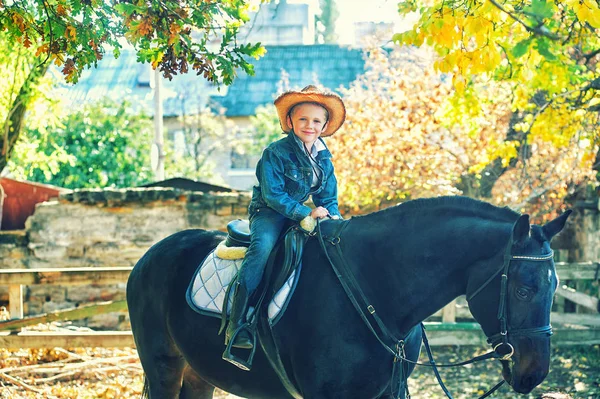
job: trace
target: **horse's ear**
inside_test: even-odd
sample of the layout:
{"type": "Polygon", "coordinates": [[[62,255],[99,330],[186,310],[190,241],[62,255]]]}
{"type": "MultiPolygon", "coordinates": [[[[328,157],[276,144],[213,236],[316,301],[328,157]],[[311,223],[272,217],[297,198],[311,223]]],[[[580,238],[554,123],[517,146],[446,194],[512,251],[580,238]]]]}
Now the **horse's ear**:
{"type": "Polygon", "coordinates": [[[564,227],[567,220],[569,216],[572,212],[572,210],[568,210],[555,219],[545,224],[542,228],[544,234],[548,241],[551,241],[553,237],[561,231],[564,227]]]}
{"type": "Polygon", "coordinates": [[[528,239],[530,235],[530,223],[528,213],[520,216],[513,226],[513,245],[521,245],[525,243],[526,239],[528,239]]]}

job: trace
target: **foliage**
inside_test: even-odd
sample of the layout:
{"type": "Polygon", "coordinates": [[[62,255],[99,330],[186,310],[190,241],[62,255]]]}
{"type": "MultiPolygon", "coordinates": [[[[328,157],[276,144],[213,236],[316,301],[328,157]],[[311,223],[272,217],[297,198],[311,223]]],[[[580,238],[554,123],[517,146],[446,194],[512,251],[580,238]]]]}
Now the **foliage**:
{"type": "Polygon", "coordinates": [[[271,104],[257,107],[255,115],[250,117],[250,121],[254,131],[251,143],[250,152],[260,154],[264,148],[268,146],[271,143],[282,138],[282,129],[280,125],[278,115],[275,107],[271,104]]]}
{"type": "MultiPolygon", "coordinates": [[[[387,52],[376,49],[370,51],[366,60],[366,72],[342,93],[347,109],[346,125],[327,143],[332,148],[340,190],[340,203],[347,211],[364,213],[414,198],[442,195],[461,194],[480,197],[461,185],[468,173],[481,174],[484,166],[498,157],[513,154],[516,149],[503,141],[511,119],[510,90],[506,85],[490,82],[473,84],[480,95],[490,101],[481,102],[477,111],[465,106],[458,111],[446,101],[454,94],[450,80],[434,71],[432,53],[405,48],[387,52]]],[[[527,160],[528,166],[518,165],[497,179],[488,201],[541,215],[559,208],[557,202],[567,194],[572,186],[589,176],[590,163],[581,162],[583,150],[576,139],[565,142],[562,147],[556,147],[538,137],[533,137],[530,142],[531,154],[527,160]]]]}
{"type": "MultiPolygon", "coordinates": [[[[0,349],[0,365],[5,379],[0,395],[1,399],[47,398],[68,399],[108,399],[113,398],[128,399],[139,398],[142,390],[143,374],[134,349],[75,348],[71,349],[54,348],[50,349],[24,349],[14,350],[0,349]]],[[[527,395],[517,395],[524,399],[552,399],[595,398],[600,395],[600,346],[569,346],[553,348],[550,373],[544,382],[527,395]]],[[[498,361],[490,361],[462,367],[448,368],[441,370],[446,386],[456,399],[467,399],[480,396],[499,381],[501,367],[498,361]]],[[[430,368],[417,366],[408,381],[411,394],[415,399],[444,397],[442,392],[430,368]]],[[[456,362],[470,358],[478,351],[475,347],[434,347],[435,360],[440,364],[456,362]]],[[[512,390],[504,386],[491,397],[498,399],[513,399],[517,397],[512,390]]],[[[236,398],[217,389],[214,397],[219,399],[231,399],[236,398]]],[[[421,361],[428,362],[423,350],[421,361]]]]}
{"type": "Polygon", "coordinates": [[[336,4],[336,0],[319,0],[319,4],[321,12],[316,18],[316,42],[327,44],[337,43],[338,37],[335,30],[336,26],[336,22],[339,16],[339,12],[336,4]]]}
{"type": "Polygon", "coordinates": [[[353,212],[368,212],[400,201],[418,197],[459,193],[454,184],[462,172],[451,151],[441,151],[445,133],[436,114],[443,100],[450,92],[450,85],[442,82],[425,60],[413,55],[396,51],[389,56],[382,50],[374,50],[369,53],[365,67],[367,72],[342,93],[347,110],[347,119],[341,130],[328,140],[328,144],[333,152],[341,206],[353,212]]]}
{"type": "Polygon", "coordinates": [[[48,66],[39,63],[32,51],[19,44],[11,46],[7,33],[0,32],[0,46],[4,51],[0,51],[0,119],[2,123],[2,131],[0,135],[0,171],[3,170],[19,137],[25,114],[28,107],[32,109],[31,115],[37,117],[36,122],[40,127],[55,124],[54,111],[56,103],[49,95],[52,80],[44,75],[48,66]]]}
{"type": "MultiPolygon", "coordinates": [[[[190,178],[211,182],[215,184],[224,184],[223,180],[215,173],[216,166],[214,156],[225,151],[230,147],[238,145],[238,139],[232,128],[232,123],[226,119],[222,109],[217,114],[208,107],[203,107],[192,112],[186,112],[180,117],[181,127],[181,135],[179,139],[175,138],[176,142],[172,150],[172,156],[167,155],[166,173],[171,176],[180,175],[190,178]]],[[[182,101],[189,97],[184,96],[182,101]]]]}
{"type": "Polygon", "coordinates": [[[24,0],[17,2],[0,2],[0,31],[5,32],[11,43],[19,43],[28,48],[32,48],[43,63],[47,60],[61,67],[67,82],[77,82],[82,70],[95,64],[104,57],[108,47],[112,48],[113,56],[118,57],[121,46],[120,41],[125,39],[136,48],[139,61],[152,63],[153,68],[159,68],[165,77],[169,78],[178,73],[186,73],[190,69],[212,82],[232,83],[237,67],[252,75],[253,69],[246,56],[259,57],[265,52],[259,44],[240,44],[235,40],[239,27],[248,20],[248,14],[252,2],[248,0],[214,0],[167,2],[156,0],[123,2],[107,1],[57,0],[49,2],[42,0],[24,0]]]}
{"type": "Polygon", "coordinates": [[[16,177],[68,188],[104,187],[113,186],[120,187],[135,186],[149,181],[152,177],[149,156],[153,126],[151,120],[148,116],[131,111],[127,103],[117,103],[107,99],[96,103],[85,105],[80,109],[66,116],[62,124],[52,128],[30,127],[25,132],[26,139],[18,143],[15,154],[9,165],[10,170],[16,177]]]}
{"type": "MultiPolygon", "coordinates": [[[[437,54],[435,71],[451,74],[455,92],[452,103],[454,122],[463,126],[464,119],[483,114],[485,108],[496,100],[480,88],[493,82],[501,82],[509,93],[512,115],[504,139],[489,143],[487,163],[498,167],[484,169],[481,161],[478,169],[494,179],[509,170],[518,174],[517,168],[524,168],[530,176],[536,175],[533,154],[540,158],[577,148],[579,156],[566,163],[574,167],[592,167],[598,171],[598,140],[600,136],[600,72],[597,66],[600,59],[600,4],[596,1],[560,1],[533,0],[525,2],[514,0],[500,2],[493,0],[483,2],[446,0],[424,1],[401,1],[399,8],[401,15],[417,10],[421,17],[411,30],[393,36],[397,43],[419,46],[430,45],[437,54]]],[[[471,123],[471,133],[479,129],[471,123]]]]}

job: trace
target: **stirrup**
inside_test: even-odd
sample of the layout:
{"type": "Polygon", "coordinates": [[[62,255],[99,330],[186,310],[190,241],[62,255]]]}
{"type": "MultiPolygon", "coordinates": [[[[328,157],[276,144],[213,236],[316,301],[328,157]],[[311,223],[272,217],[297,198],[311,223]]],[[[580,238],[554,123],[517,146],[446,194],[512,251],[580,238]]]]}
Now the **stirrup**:
{"type": "Polygon", "coordinates": [[[256,334],[251,334],[252,338],[252,348],[250,349],[250,353],[247,359],[245,360],[237,356],[232,353],[233,344],[239,332],[248,327],[248,324],[243,324],[237,329],[231,337],[228,342],[225,350],[222,355],[222,359],[226,361],[231,363],[241,369],[246,371],[250,371],[255,353],[256,349],[256,334]]]}

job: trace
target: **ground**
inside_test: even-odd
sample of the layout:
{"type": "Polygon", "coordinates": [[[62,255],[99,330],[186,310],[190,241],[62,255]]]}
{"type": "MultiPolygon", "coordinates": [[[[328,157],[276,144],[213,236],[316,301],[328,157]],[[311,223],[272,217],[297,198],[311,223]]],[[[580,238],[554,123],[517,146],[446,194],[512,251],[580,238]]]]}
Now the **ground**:
{"type": "MultiPolygon", "coordinates": [[[[50,350],[12,350],[0,349],[0,399],[45,398],[76,399],[127,399],[140,397],[143,381],[142,371],[135,349],[64,349],[57,348],[50,350]]],[[[554,348],[553,353],[551,371],[546,380],[529,395],[519,396],[505,386],[491,397],[497,399],[600,399],[600,345],[590,346],[554,348]]],[[[500,363],[489,360],[486,364],[469,365],[456,369],[446,369],[441,371],[444,381],[455,399],[469,399],[478,397],[500,380],[500,363]]],[[[419,366],[409,381],[412,399],[443,398],[443,394],[430,370],[419,366]]],[[[474,355],[473,348],[436,347],[433,352],[438,363],[454,362],[467,359],[474,355]]],[[[217,399],[234,399],[229,395],[219,392],[217,399]]]]}

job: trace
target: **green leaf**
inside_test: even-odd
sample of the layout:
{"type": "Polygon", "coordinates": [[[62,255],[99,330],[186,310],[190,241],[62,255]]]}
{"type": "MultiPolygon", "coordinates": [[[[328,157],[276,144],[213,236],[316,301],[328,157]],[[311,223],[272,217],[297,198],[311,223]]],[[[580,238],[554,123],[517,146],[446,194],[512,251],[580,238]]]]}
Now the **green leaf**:
{"type": "Polygon", "coordinates": [[[552,18],[554,14],[553,4],[549,3],[544,0],[533,0],[531,6],[525,9],[529,11],[542,19],[552,18]]]}
{"type": "Polygon", "coordinates": [[[549,43],[549,40],[545,38],[538,38],[536,42],[536,48],[539,53],[545,58],[550,61],[553,61],[557,59],[556,55],[554,55],[551,51],[549,43]]]}
{"type": "Polygon", "coordinates": [[[401,14],[407,14],[411,12],[413,12],[417,10],[417,6],[416,1],[412,0],[408,0],[410,1],[400,1],[398,4],[398,12],[401,14]]]}
{"type": "Polygon", "coordinates": [[[115,10],[122,14],[129,15],[130,15],[135,12],[142,13],[143,13],[147,12],[147,8],[139,6],[132,4],[123,3],[119,3],[114,6],[115,10]]]}
{"type": "Polygon", "coordinates": [[[519,58],[526,54],[529,50],[532,41],[531,37],[527,39],[523,40],[518,43],[513,47],[512,52],[512,53],[515,58],[519,58]]]}

